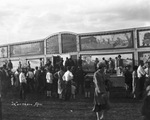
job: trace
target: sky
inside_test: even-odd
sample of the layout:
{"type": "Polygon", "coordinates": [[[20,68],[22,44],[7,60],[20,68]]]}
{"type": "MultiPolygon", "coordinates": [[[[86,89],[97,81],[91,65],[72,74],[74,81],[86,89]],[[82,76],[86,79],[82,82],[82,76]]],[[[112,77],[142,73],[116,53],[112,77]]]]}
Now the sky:
{"type": "Polygon", "coordinates": [[[103,31],[116,30],[130,28],[143,27],[150,26],[150,0],[0,0],[0,46],[3,45],[13,43],[38,40],[43,39],[55,33],[68,31],[69,32],[80,33],[99,32],[103,31]]]}

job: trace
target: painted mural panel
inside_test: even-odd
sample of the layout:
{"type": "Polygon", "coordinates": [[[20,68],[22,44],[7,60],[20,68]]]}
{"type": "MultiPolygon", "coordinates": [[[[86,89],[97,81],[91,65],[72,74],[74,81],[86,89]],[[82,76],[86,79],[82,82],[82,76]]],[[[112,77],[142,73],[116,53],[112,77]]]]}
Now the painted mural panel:
{"type": "Polygon", "coordinates": [[[138,46],[141,47],[150,47],[150,29],[148,30],[138,30],[137,35],[138,33],[138,46]]]}
{"type": "Polygon", "coordinates": [[[123,54],[114,54],[98,55],[82,55],[82,59],[83,61],[82,66],[84,71],[89,72],[94,72],[96,70],[97,64],[97,63],[102,62],[104,62],[103,58],[104,58],[106,63],[106,67],[109,72],[112,72],[112,74],[115,74],[117,73],[117,75],[119,75],[118,71],[118,67],[120,69],[121,67],[122,71],[123,71],[125,67],[126,66],[130,66],[132,71],[133,66],[133,54],[131,53],[125,53],[127,54],[121,53],[123,54]],[[119,62],[121,59],[122,63],[122,64],[119,65],[119,62]],[[119,57],[120,55],[120,59],[119,61],[119,57]]]}
{"type": "Polygon", "coordinates": [[[76,37],[76,35],[68,34],[63,34],[61,35],[62,43],[62,52],[65,53],[72,52],[76,52],[77,50],[76,37]]]}
{"type": "Polygon", "coordinates": [[[31,65],[32,66],[30,67],[35,69],[35,67],[40,67],[40,60],[38,59],[30,59],[27,61],[29,61],[31,65]]]}
{"type": "Polygon", "coordinates": [[[149,62],[150,64],[150,52],[139,52],[139,62],[140,60],[143,61],[144,63],[149,62]]]}
{"type": "Polygon", "coordinates": [[[37,42],[33,43],[23,44],[18,45],[14,45],[10,46],[10,53],[11,57],[21,56],[34,55],[39,55],[44,54],[44,42],[37,42]]]}
{"type": "Polygon", "coordinates": [[[81,50],[88,50],[103,49],[107,49],[122,48],[129,48],[133,47],[133,35],[132,31],[128,31],[130,32],[115,33],[111,34],[113,33],[109,34],[110,33],[106,34],[91,35],[81,36],[80,37],[80,44],[81,50]]]}
{"type": "Polygon", "coordinates": [[[8,57],[8,47],[0,47],[0,58],[4,58],[8,57]]]}
{"type": "Polygon", "coordinates": [[[47,39],[46,44],[46,53],[49,54],[58,54],[59,52],[59,46],[58,39],[58,35],[53,35],[55,36],[51,36],[51,37],[47,39]]]}

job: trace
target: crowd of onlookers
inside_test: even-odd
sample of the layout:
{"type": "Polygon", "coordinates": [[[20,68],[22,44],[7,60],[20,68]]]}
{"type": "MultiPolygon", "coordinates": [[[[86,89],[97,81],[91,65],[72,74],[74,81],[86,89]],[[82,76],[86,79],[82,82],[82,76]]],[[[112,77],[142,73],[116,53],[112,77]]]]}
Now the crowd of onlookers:
{"type": "MultiPolygon", "coordinates": [[[[142,108],[141,110],[143,117],[144,115],[144,120],[149,120],[150,118],[150,62],[147,61],[147,62],[140,61],[138,66],[134,66],[133,69],[133,71],[130,65],[122,66],[118,66],[117,69],[123,75],[125,79],[125,83],[126,97],[129,98],[133,98],[137,100],[142,100],[143,102],[142,108]]],[[[93,81],[94,79],[95,89],[94,104],[93,111],[96,112],[97,118],[97,120],[103,119],[105,111],[107,111],[109,108],[109,89],[107,92],[106,86],[107,88],[106,82],[103,82],[107,80],[106,79],[107,73],[110,73],[109,69],[107,69],[107,65],[106,62],[98,62],[98,69],[94,74],[93,81]]]]}
{"type": "Polygon", "coordinates": [[[144,116],[144,120],[149,120],[150,118],[150,62],[148,62],[148,61],[144,63],[143,61],[140,61],[138,66],[135,66],[134,65],[132,73],[130,70],[130,66],[127,66],[126,65],[124,74],[125,78],[126,92],[127,97],[131,97],[131,95],[132,95],[134,99],[141,100],[143,100],[143,103],[141,111],[143,116],[144,116]]]}
{"type": "Polygon", "coordinates": [[[26,67],[22,67],[21,62],[19,62],[18,69],[14,72],[12,72],[13,65],[10,59],[7,64],[4,64],[1,70],[3,74],[3,78],[4,78],[2,81],[3,85],[8,86],[13,86],[17,88],[20,92],[20,99],[25,99],[27,94],[32,92],[33,93],[38,93],[43,94],[47,97],[59,97],[59,99],[69,100],[70,98],[75,99],[76,95],[78,94],[82,94],[86,93],[84,97],[90,97],[90,93],[89,93],[92,82],[90,78],[86,77],[86,81],[85,78],[86,72],[83,71],[82,66],[82,61],[80,56],[79,58],[76,62],[70,58],[66,58],[65,64],[64,65],[62,59],[56,64],[58,65],[53,66],[51,61],[49,60],[48,59],[46,64],[32,69],[29,61],[26,67]],[[5,82],[8,81],[8,83],[5,82]]]}
{"type": "MultiPolygon", "coordinates": [[[[90,97],[91,95],[91,91],[90,91],[93,84],[93,77],[91,80],[91,76],[87,76],[86,73],[87,74],[82,68],[82,60],[80,56],[79,58],[76,62],[70,58],[66,58],[66,59],[65,63],[62,58],[55,67],[54,67],[49,59],[45,65],[39,65],[41,66],[35,68],[31,68],[29,61],[27,67],[22,67],[20,61],[19,64],[18,69],[14,72],[10,71],[13,67],[13,65],[10,59],[8,63],[3,65],[3,66],[0,70],[1,71],[2,83],[3,88],[7,88],[6,89],[2,89],[2,92],[5,96],[9,88],[9,86],[13,86],[12,85],[18,89],[20,93],[20,99],[26,99],[26,95],[31,92],[36,93],[44,94],[47,97],[57,97],[60,99],[68,100],[72,98],[73,99],[75,99],[77,95],[81,93],[82,94],[86,97],[90,97]]],[[[109,80],[110,76],[114,71],[114,69],[119,70],[119,72],[123,74],[125,78],[125,82],[126,94],[127,97],[131,97],[139,100],[145,98],[144,100],[144,104],[142,108],[142,114],[148,117],[149,117],[150,98],[150,63],[148,62],[143,63],[143,61],[139,61],[139,66],[134,66],[131,72],[131,67],[130,65],[124,66],[124,70],[122,66],[123,63],[121,59],[120,54],[117,59],[121,61],[118,62],[116,68],[111,66],[113,66],[116,64],[111,63],[111,57],[109,62],[106,62],[105,57],[101,62],[105,67],[104,74],[105,72],[105,78],[107,78],[106,82],[105,80],[105,85],[108,92],[109,90],[109,85],[107,84],[109,80]]],[[[95,62],[95,67],[97,71],[97,64],[99,64],[98,59],[96,59],[95,62]]]]}

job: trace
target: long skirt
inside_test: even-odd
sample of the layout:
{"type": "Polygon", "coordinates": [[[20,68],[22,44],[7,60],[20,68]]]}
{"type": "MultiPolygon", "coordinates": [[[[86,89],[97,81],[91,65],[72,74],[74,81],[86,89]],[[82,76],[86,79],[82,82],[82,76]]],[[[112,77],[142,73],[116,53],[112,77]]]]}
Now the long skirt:
{"type": "Polygon", "coordinates": [[[106,93],[98,93],[98,95],[94,94],[94,106],[93,111],[95,112],[99,112],[103,110],[109,110],[110,108],[110,106],[109,99],[107,91],[106,93]]]}

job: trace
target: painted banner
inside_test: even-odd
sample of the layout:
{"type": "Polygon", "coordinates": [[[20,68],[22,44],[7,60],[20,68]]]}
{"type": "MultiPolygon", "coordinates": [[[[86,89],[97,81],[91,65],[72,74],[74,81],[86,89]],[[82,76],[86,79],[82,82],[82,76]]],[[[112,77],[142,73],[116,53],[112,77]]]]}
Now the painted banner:
{"type": "Polygon", "coordinates": [[[104,62],[103,59],[107,62],[107,67],[108,71],[110,66],[109,64],[111,59],[111,69],[114,71],[116,71],[118,66],[117,63],[118,65],[118,59],[119,55],[122,61],[122,68],[124,69],[125,66],[130,66],[132,70],[133,66],[133,55],[132,53],[128,53],[124,54],[124,53],[122,54],[114,54],[98,55],[82,55],[82,59],[83,61],[82,66],[84,71],[89,72],[94,72],[96,70],[97,64],[97,63],[101,62],[102,63],[104,62]]]}
{"type": "Polygon", "coordinates": [[[140,47],[150,47],[150,29],[148,30],[139,30],[137,31],[138,45],[140,47]]]}
{"type": "Polygon", "coordinates": [[[0,47],[0,58],[4,58],[8,57],[8,48],[6,47],[0,47]]]}
{"type": "Polygon", "coordinates": [[[10,56],[13,57],[20,56],[35,55],[39,55],[44,54],[44,41],[40,42],[37,42],[24,44],[16,45],[11,45],[10,48],[10,56]]]}
{"type": "Polygon", "coordinates": [[[58,39],[58,35],[53,35],[55,36],[51,36],[51,37],[47,39],[46,44],[46,53],[49,54],[58,54],[59,52],[59,46],[58,39]]]}
{"type": "Polygon", "coordinates": [[[101,34],[93,35],[95,34],[91,35],[93,34],[89,35],[86,35],[80,36],[80,46],[81,50],[88,50],[103,49],[107,49],[122,48],[129,48],[133,47],[133,35],[132,31],[130,31],[128,32],[112,33],[111,34],[107,33],[108,34],[101,34]]]}
{"type": "Polygon", "coordinates": [[[144,63],[149,62],[150,64],[150,52],[139,52],[139,56],[138,54],[139,58],[139,62],[140,60],[143,61],[144,63]]]}
{"type": "Polygon", "coordinates": [[[27,61],[29,61],[31,65],[32,66],[30,67],[35,69],[35,67],[40,67],[40,60],[38,59],[30,59],[27,61]]]}
{"type": "Polygon", "coordinates": [[[76,52],[77,50],[77,44],[76,39],[76,35],[70,34],[63,34],[61,35],[62,43],[62,52],[65,53],[72,52],[76,52]]]}

